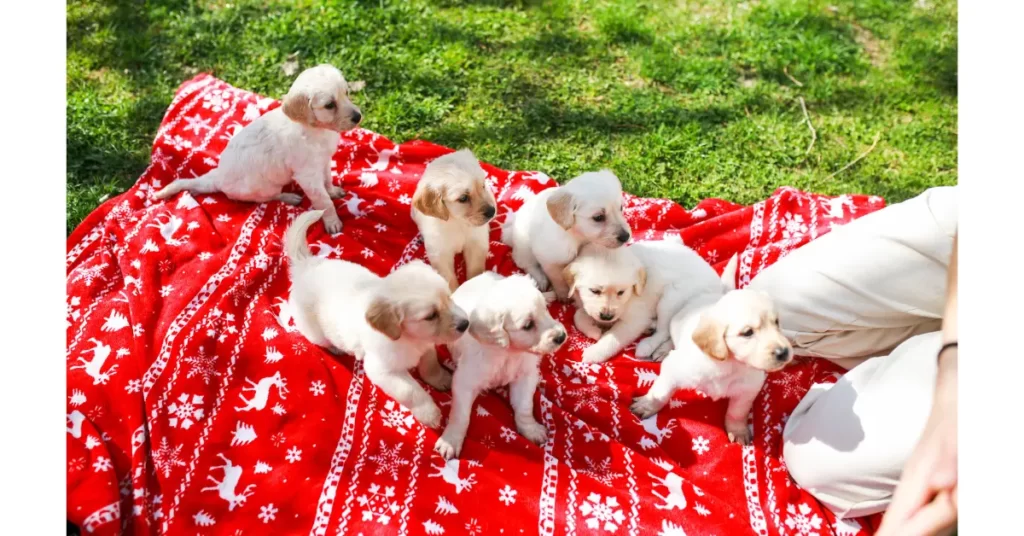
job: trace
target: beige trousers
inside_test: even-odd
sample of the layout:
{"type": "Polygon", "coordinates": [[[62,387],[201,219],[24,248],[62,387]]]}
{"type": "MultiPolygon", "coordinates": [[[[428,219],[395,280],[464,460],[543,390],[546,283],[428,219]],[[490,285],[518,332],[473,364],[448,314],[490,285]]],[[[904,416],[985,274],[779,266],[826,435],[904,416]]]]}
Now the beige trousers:
{"type": "Polygon", "coordinates": [[[829,358],[849,370],[835,385],[814,385],[788,419],[784,432],[784,459],[794,480],[841,517],[856,517],[882,511],[888,506],[904,464],[918,440],[929,414],[936,375],[936,355],[941,345],[941,315],[944,307],[947,270],[957,225],[957,187],[940,187],[860,218],[792,252],[753,279],[748,287],[769,292],[778,306],[782,328],[794,344],[797,354],[829,358]]]}

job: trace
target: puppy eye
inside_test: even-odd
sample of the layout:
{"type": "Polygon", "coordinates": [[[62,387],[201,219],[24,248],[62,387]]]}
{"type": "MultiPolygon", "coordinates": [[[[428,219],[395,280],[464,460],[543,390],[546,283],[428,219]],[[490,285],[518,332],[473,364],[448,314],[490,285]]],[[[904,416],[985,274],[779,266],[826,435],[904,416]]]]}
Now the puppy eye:
{"type": "Polygon", "coordinates": [[[437,319],[439,315],[437,311],[434,311],[429,315],[423,319],[427,321],[432,321],[437,319]]]}
{"type": "Polygon", "coordinates": [[[337,107],[335,101],[330,101],[323,107],[328,110],[333,110],[337,107]]]}
{"type": "Polygon", "coordinates": [[[777,317],[775,320],[775,325],[778,327],[780,327],[780,321],[777,317]]]}
{"type": "Polygon", "coordinates": [[[468,194],[463,194],[463,195],[459,197],[457,201],[460,203],[465,203],[469,201],[469,197],[468,194]]]}
{"type": "Polygon", "coordinates": [[[625,292],[625,290],[621,290],[617,292],[617,293],[618,296],[622,296],[625,292]]]}
{"type": "Polygon", "coordinates": [[[532,320],[528,320],[522,327],[522,329],[528,331],[533,329],[535,325],[534,321],[532,320]]]}
{"type": "Polygon", "coordinates": [[[589,289],[592,294],[596,295],[600,295],[601,291],[601,289],[596,288],[593,288],[589,289]]]}
{"type": "Polygon", "coordinates": [[[598,222],[604,222],[606,218],[607,217],[603,214],[599,214],[592,217],[593,221],[598,222]]]}
{"type": "Polygon", "coordinates": [[[748,338],[754,335],[754,331],[753,329],[748,327],[739,334],[743,337],[744,337],[748,338]]]}

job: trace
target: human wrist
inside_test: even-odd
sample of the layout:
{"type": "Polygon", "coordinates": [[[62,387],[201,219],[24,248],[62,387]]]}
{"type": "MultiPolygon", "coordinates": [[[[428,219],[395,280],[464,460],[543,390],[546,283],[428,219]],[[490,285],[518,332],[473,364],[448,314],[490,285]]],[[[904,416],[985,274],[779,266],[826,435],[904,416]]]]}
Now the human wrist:
{"type": "Polygon", "coordinates": [[[946,398],[951,394],[954,401],[956,399],[958,362],[958,348],[955,344],[951,345],[946,344],[940,351],[937,356],[938,371],[936,385],[936,397],[946,398]]]}

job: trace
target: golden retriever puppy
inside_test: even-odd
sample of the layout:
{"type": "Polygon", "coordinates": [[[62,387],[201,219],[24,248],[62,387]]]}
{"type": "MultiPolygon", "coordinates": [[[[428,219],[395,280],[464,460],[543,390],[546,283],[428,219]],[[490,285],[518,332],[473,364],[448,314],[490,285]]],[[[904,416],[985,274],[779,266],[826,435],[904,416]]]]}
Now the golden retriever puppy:
{"type": "Polygon", "coordinates": [[[584,362],[599,363],[610,359],[639,338],[658,316],[658,308],[664,288],[677,281],[685,281],[695,273],[714,270],[699,255],[679,241],[661,240],[637,242],[623,248],[609,249],[596,244],[589,244],[581,248],[579,255],[564,270],[563,276],[568,285],[576,306],[574,322],[578,330],[597,341],[583,351],[584,362]]]}
{"type": "Polygon", "coordinates": [[[539,363],[541,356],[554,352],[565,342],[567,335],[564,327],[550,315],[544,298],[531,278],[525,275],[514,275],[506,278],[492,272],[486,272],[461,285],[452,296],[458,306],[470,313],[469,337],[464,337],[448,345],[457,364],[452,385],[453,399],[447,426],[433,449],[447,460],[460,455],[475,399],[483,391],[504,385],[510,385],[510,400],[519,432],[534,444],[542,444],[546,439],[546,429],[533,417],[533,398],[539,379],[539,363]]]}
{"type": "Polygon", "coordinates": [[[622,188],[619,180],[609,169],[582,174],[559,187],[545,190],[527,200],[518,211],[510,215],[503,226],[502,241],[512,247],[512,257],[517,266],[536,280],[541,290],[552,289],[559,300],[569,300],[569,287],[563,277],[564,267],[575,258],[581,247],[589,243],[595,243],[608,248],[618,248],[631,239],[631,231],[622,213],[622,188]]]}
{"type": "Polygon", "coordinates": [[[707,277],[673,285],[666,293],[666,298],[681,306],[669,323],[674,347],[665,358],[659,375],[647,394],[634,400],[630,410],[643,420],[658,412],[678,389],[695,389],[716,400],[726,398],[728,402],[724,425],[730,441],[748,445],[752,436],[747,427],[747,415],[769,372],[779,370],[792,361],[792,346],[779,329],[779,318],[771,298],[765,293],[747,289],[722,291],[722,283],[711,270],[707,277]]]}
{"type": "Polygon", "coordinates": [[[453,291],[459,286],[455,272],[455,254],[462,252],[467,266],[466,279],[471,279],[484,271],[489,245],[489,223],[496,213],[495,198],[486,185],[487,174],[469,149],[464,149],[436,158],[427,165],[414,193],[411,214],[423,237],[425,250],[430,263],[446,280],[453,291]]]}
{"type": "Polygon", "coordinates": [[[330,172],[331,159],[337,148],[341,132],[356,128],[362,117],[360,111],[349,99],[348,85],[340,71],[333,66],[324,64],[305,70],[296,78],[280,107],[265,114],[240,130],[231,139],[220,157],[218,167],[197,179],[177,179],[154,195],[156,199],[165,199],[184,190],[196,193],[222,192],[234,200],[260,203],[277,200],[296,206],[302,201],[299,195],[282,193],[282,189],[294,179],[311,202],[313,209],[324,211],[324,225],[330,234],[341,232],[342,224],[332,200],[344,196],[343,189],[333,185],[330,172]]]}
{"type": "Polygon", "coordinates": [[[454,342],[469,328],[469,321],[462,309],[454,303],[448,285],[440,275],[420,261],[409,262],[383,278],[361,266],[347,261],[319,258],[311,254],[306,239],[307,229],[322,217],[323,211],[310,211],[298,216],[285,234],[285,250],[289,260],[292,286],[289,301],[297,328],[309,341],[337,353],[350,353],[362,360],[369,380],[408,409],[424,425],[434,428],[440,427],[441,413],[430,396],[411,376],[409,370],[416,366],[424,381],[441,391],[450,388],[451,375],[438,364],[434,345],[454,342]]]}

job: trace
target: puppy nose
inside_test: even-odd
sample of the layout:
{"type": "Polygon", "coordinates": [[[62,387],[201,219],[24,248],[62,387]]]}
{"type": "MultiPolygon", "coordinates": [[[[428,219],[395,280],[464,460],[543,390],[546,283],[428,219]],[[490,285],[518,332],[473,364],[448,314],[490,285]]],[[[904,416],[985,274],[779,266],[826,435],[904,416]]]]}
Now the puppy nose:
{"type": "Polygon", "coordinates": [[[789,357],[790,353],[790,349],[787,347],[778,347],[772,352],[776,360],[782,362],[786,361],[789,357]]]}
{"type": "Polygon", "coordinates": [[[483,212],[486,218],[491,218],[495,215],[496,211],[494,206],[487,206],[483,212]]]}
{"type": "Polygon", "coordinates": [[[601,320],[608,321],[613,319],[614,317],[613,313],[602,312],[599,316],[601,320]]]}
{"type": "Polygon", "coordinates": [[[624,229],[621,229],[617,235],[617,240],[621,243],[626,243],[630,238],[630,233],[624,229]]]}
{"type": "Polygon", "coordinates": [[[359,124],[362,118],[361,112],[357,111],[353,111],[351,117],[353,123],[358,124],[359,124]]]}
{"type": "Polygon", "coordinates": [[[564,343],[567,337],[567,335],[565,331],[560,331],[553,339],[556,344],[560,344],[564,343]]]}
{"type": "Polygon", "coordinates": [[[465,332],[469,326],[469,321],[465,319],[461,319],[457,322],[456,326],[456,330],[461,333],[465,332]]]}

